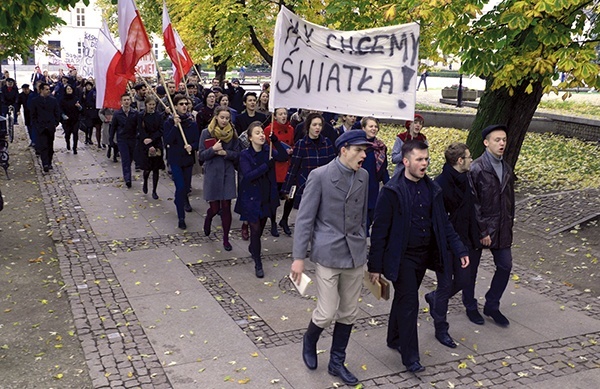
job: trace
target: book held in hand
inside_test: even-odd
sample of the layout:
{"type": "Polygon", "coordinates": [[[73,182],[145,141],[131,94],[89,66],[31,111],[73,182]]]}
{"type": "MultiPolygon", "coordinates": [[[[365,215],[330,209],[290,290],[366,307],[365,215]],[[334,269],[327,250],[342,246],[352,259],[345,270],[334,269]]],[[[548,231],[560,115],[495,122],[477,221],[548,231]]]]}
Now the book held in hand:
{"type": "Polygon", "coordinates": [[[298,283],[296,283],[292,277],[292,273],[290,273],[289,277],[292,282],[292,283],[300,294],[300,295],[304,296],[307,288],[311,280],[305,273],[302,273],[301,279],[300,279],[298,283]]]}
{"type": "Polygon", "coordinates": [[[376,299],[381,300],[379,299],[389,300],[390,294],[390,285],[388,281],[384,279],[381,274],[378,281],[374,283],[371,282],[370,277],[370,273],[366,270],[364,274],[363,283],[364,287],[368,289],[373,295],[376,299]]]}

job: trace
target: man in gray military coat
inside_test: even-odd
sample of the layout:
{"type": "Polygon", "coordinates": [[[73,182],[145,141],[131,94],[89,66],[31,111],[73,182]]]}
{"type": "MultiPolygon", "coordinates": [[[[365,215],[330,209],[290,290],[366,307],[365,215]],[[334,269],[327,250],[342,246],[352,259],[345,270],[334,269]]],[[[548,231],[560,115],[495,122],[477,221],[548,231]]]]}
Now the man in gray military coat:
{"type": "Polygon", "coordinates": [[[367,139],[364,131],[347,131],[334,142],[339,156],[326,165],[313,170],[309,175],[295,223],[293,251],[292,278],[296,281],[300,280],[304,269],[304,261],[311,246],[310,260],[316,264],[317,307],[313,311],[312,318],[303,339],[303,359],[307,367],[312,370],[317,369],[317,342],[322,331],[335,319],[335,324],[328,368],[329,375],[337,376],[348,385],[358,384],[358,379],[344,366],[346,351],[353,324],[358,316],[358,303],[367,256],[366,226],[368,187],[368,172],[360,167],[366,156],[366,150],[371,144],[367,139]]]}

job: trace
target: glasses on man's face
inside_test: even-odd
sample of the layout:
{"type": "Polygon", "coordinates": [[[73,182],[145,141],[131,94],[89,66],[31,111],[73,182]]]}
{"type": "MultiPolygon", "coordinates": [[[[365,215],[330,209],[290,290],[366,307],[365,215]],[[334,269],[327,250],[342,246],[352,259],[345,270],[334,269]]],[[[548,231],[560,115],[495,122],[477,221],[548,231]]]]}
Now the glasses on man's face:
{"type": "Polygon", "coordinates": [[[177,104],[180,106],[187,106],[190,104],[186,102],[185,103],[181,102],[177,104]]]}

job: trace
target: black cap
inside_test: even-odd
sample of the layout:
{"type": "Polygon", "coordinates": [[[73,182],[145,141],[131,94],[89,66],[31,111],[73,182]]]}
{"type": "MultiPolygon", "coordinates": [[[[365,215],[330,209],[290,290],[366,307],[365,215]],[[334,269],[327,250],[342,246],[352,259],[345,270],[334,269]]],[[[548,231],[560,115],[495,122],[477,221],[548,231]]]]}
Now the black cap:
{"type": "Polygon", "coordinates": [[[350,130],[345,132],[336,139],[335,144],[336,149],[339,151],[341,147],[355,145],[363,145],[372,146],[372,142],[368,141],[366,135],[365,131],[361,129],[354,130],[350,130]]]}
{"type": "Polygon", "coordinates": [[[502,124],[492,124],[494,125],[490,125],[482,130],[482,139],[486,139],[487,136],[492,132],[498,130],[507,131],[507,126],[502,124]]]}
{"type": "Polygon", "coordinates": [[[28,88],[31,86],[28,84],[23,84],[21,87],[21,89],[28,88]]]}
{"type": "Polygon", "coordinates": [[[134,88],[136,91],[140,90],[146,86],[146,85],[142,83],[139,83],[135,85],[134,88]]]}

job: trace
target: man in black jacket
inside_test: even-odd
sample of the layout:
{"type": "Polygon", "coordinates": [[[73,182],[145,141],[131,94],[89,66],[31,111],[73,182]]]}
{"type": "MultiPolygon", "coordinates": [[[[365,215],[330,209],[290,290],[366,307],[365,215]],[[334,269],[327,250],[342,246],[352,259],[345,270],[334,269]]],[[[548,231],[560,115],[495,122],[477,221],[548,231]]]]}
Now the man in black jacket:
{"type": "Polygon", "coordinates": [[[46,83],[41,83],[39,89],[41,94],[32,100],[30,108],[31,112],[31,120],[35,130],[37,131],[36,149],[39,151],[44,172],[48,172],[52,167],[51,163],[54,152],[53,148],[53,144],[55,136],[55,132],[60,120],[60,110],[57,100],[52,96],[50,96],[50,86],[46,83]]]}
{"type": "Polygon", "coordinates": [[[463,267],[469,266],[468,251],[454,230],[445,211],[440,187],[426,175],[429,160],[428,145],[420,141],[408,141],[402,147],[404,166],[381,190],[375,210],[374,222],[372,228],[368,267],[371,281],[375,283],[383,273],[394,285],[394,295],[388,324],[387,343],[388,347],[399,350],[403,362],[409,372],[421,372],[425,369],[420,363],[417,327],[419,308],[418,291],[427,268],[444,272],[452,272],[452,259],[450,251],[459,258],[463,267]]]}
{"type": "MultiPolygon", "coordinates": [[[[447,211],[449,219],[462,242],[469,249],[470,267],[463,267],[460,258],[452,257],[452,268],[447,272],[436,272],[438,284],[436,290],[425,295],[425,299],[429,303],[431,315],[434,321],[436,339],[445,346],[456,349],[457,345],[448,333],[449,325],[446,319],[449,299],[461,290],[469,282],[471,269],[474,265],[473,258],[481,255],[475,251],[480,251],[479,233],[475,214],[473,194],[467,176],[472,160],[468,147],[463,143],[452,143],[445,151],[446,162],[441,173],[435,180],[442,190],[445,210],[447,211]]],[[[482,325],[483,319],[475,306],[474,310],[468,310],[467,314],[472,321],[474,314],[478,315],[482,325]]]]}
{"type": "Polygon", "coordinates": [[[23,84],[21,88],[21,92],[18,97],[16,111],[18,115],[22,106],[23,108],[24,123],[28,133],[31,142],[30,146],[34,145],[34,141],[33,128],[31,125],[31,114],[30,109],[27,103],[29,96],[31,93],[30,86],[27,84],[23,84]]]}
{"type": "Polygon", "coordinates": [[[131,99],[130,94],[126,93],[121,96],[121,109],[114,112],[109,133],[109,142],[114,145],[114,139],[116,134],[116,142],[121,158],[121,162],[123,175],[127,188],[131,188],[132,184],[131,164],[133,159],[137,136],[137,112],[131,108],[131,99]]]}
{"type": "MultiPolygon", "coordinates": [[[[482,130],[482,136],[486,151],[476,160],[472,164],[468,177],[475,194],[475,207],[481,245],[485,248],[489,248],[493,256],[496,269],[489,290],[485,295],[486,300],[483,311],[484,315],[489,316],[499,325],[505,327],[509,325],[509,321],[499,310],[501,297],[508,283],[512,266],[512,258],[511,249],[513,234],[513,225],[515,208],[514,193],[514,176],[511,168],[503,159],[507,137],[505,125],[494,124],[489,126],[482,130]]],[[[476,307],[477,302],[474,296],[474,291],[476,276],[476,267],[472,268],[470,284],[463,291],[463,300],[469,311],[469,305],[476,307]]],[[[479,263],[481,252],[475,259],[475,263],[479,263]]]]}

